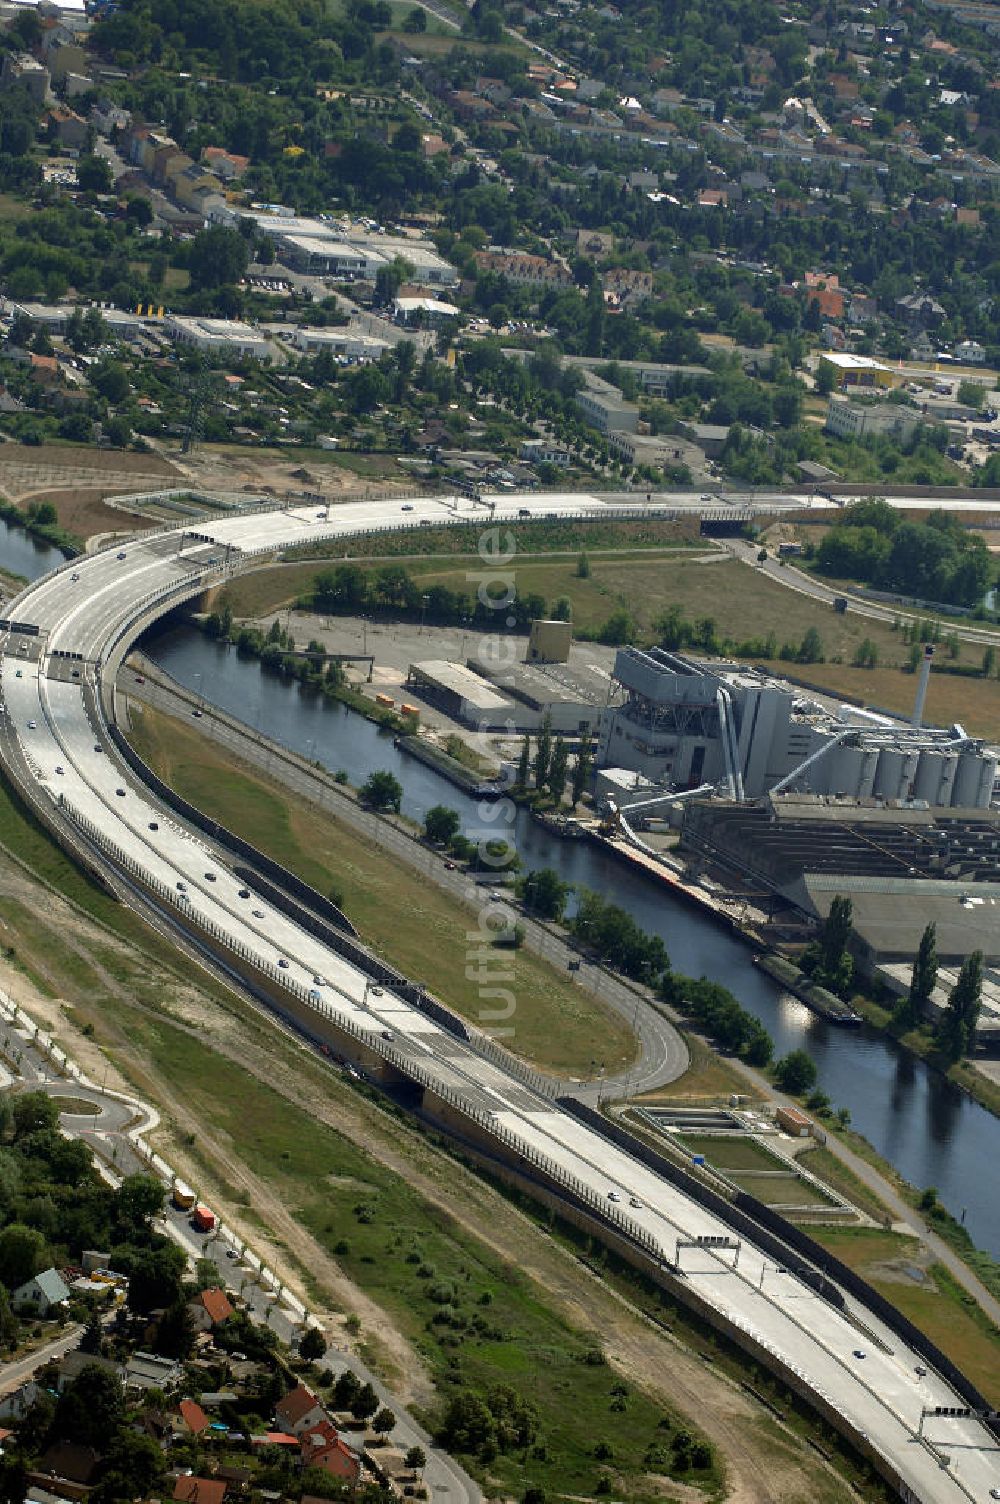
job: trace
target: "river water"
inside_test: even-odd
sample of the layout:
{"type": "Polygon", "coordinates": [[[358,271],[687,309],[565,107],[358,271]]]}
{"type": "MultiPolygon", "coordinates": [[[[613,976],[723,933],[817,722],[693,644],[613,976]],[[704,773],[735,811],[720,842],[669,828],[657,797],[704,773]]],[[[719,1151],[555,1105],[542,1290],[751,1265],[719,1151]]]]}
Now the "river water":
{"type": "MultiPolygon", "coordinates": [[[[510,806],[481,805],[429,768],[400,752],[386,733],[344,707],[313,696],[188,627],[167,627],[148,636],[143,646],[151,658],[186,687],[270,737],[360,784],[374,768],[391,770],[404,785],[403,813],[418,821],[434,803],[458,809],[468,834],[489,830],[512,839],[526,867],[552,866],[567,880],[610,896],[631,913],[643,930],[661,935],[676,969],[724,983],[772,1034],[777,1055],[804,1046],[817,1062],[820,1084],[836,1105],[850,1108],[853,1125],[916,1187],[935,1186],[952,1213],[963,1215],[977,1244],[1000,1257],[1000,1198],[993,1194],[1000,1157],[1000,1121],[875,1031],[832,1028],[752,965],[750,949],[717,924],[585,841],[562,841],[549,835],[520,809],[511,823],[485,824],[510,806]]],[[[62,556],[0,523],[0,564],[34,579],[56,564],[62,556]]],[[[594,1040],[595,1058],[600,1058],[600,1040],[594,1040]]]]}

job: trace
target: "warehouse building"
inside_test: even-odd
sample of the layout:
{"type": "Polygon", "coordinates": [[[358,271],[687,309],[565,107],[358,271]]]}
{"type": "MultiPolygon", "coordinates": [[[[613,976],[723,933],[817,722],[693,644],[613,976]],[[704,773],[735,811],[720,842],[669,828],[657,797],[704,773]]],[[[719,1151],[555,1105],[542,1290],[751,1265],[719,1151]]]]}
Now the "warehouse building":
{"type": "Polygon", "coordinates": [[[171,315],[167,316],[164,327],[168,336],[178,343],[191,345],[203,353],[225,357],[236,355],[253,357],[265,362],[273,359],[274,350],[266,334],[261,330],[241,321],[193,316],[171,315]]]}
{"type": "Polygon", "coordinates": [[[493,685],[466,665],[444,660],[426,660],[409,665],[406,687],[453,719],[478,730],[507,729],[514,722],[515,710],[512,700],[498,692],[493,685]]]}

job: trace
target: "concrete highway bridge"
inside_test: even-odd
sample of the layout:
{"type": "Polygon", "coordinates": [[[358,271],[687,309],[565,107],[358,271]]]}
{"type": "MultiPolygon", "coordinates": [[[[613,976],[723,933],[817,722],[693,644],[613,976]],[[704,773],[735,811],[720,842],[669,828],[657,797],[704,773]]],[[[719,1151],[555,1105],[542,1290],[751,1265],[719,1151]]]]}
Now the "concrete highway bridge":
{"type": "Polygon", "coordinates": [[[126,761],[114,726],[116,671],[138,634],[159,616],[245,570],[265,565],[291,546],[432,524],[483,524],[484,576],[510,574],[515,564],[503,560],[503,523],[650,514],[643,501],[535,493],[528,496],[405,498],[292,508],[261,507],[190,527],[155,530],[65,564],[15,597],[0,628],[0,764],[21,795],[75,858],[322,1048],[357,1069],[454,1135],[464,1149],[579,1224],[590,1228],[801,1393],[867,1456],[903,1499],[945,1504],[1000,1498],[1000,1445],[978,1395],[933,1347],[873,1298],[835,1279],[812,1279],[802,1260],[776,1258],[775,1240],[680,1174],[671,1175],[585,1109],[566,1110],[539,1077],[482,1034],[374,979],[310,924],[233,870],[217,843],[179,818],[126,761]]]}

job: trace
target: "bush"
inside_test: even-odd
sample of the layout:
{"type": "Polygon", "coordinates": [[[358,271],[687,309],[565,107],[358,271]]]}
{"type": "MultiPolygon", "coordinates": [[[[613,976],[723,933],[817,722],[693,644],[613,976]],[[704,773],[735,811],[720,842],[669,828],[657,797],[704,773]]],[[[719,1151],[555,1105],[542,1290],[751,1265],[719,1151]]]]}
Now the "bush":
{"type": "Polygon", "coordinates": [[[782,1090],[794,1094],[801,1094],[810,1090],[815,1084],[818,1074],[814,1060],[803,1050],[799,1049],[791,1052],[776,1063],[774,1068],[775,1081],[782,1090]]]}

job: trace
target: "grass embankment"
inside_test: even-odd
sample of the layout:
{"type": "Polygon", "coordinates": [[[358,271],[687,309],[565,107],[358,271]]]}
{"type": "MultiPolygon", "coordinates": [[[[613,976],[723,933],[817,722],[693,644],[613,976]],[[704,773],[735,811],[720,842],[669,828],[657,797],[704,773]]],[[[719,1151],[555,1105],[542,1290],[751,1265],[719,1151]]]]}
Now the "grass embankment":
{"type": "MultiPolygon", "coordinates": [[[[529,1276],[500,1256],[378,1158],[212,1048],[213,1032],[227,1043],[255,1034],[276,1075],[291,1063],[302,1099],[350,1098],[352,1115],[376,1119],[385,1115],[230,997],[228,1018],[198,1029],[181,1024],[179,1015],[204,1008],[208,998],[175,972],[166,972],[134,942],[135,917],[119,908],[128,936],[124,944],[96,929],[83,941],[78,930],[41,931],[37,915],[27,927],[41,950],[48,987],[63,997],[67,1014],[114,1056],[122,1051],[126,1071],[144,1092],[154,1080],[166,1122],[198,1122],[198,1134],[184,1135],[185,1151],[204,1170],[206,1195],[219,1190],[271,1235],[251,1196],[232,1183],[234,1159],[256,1176],[414,1346],[436,1385],[436,1399],[426,1417],[433,1426],[452,1394],[467,1388],[484,1395],[508,1385],[533,1408],[535,1436],[531,1447],[471,1466],[502,1491],[520,1495],[529,1480],[555,1491],[589,1498],[606,1474],[617,1496],[640,1504],[662,1497],[671,1456],[671,1436],[690,1422],[621,1378],[600,1359],[594,1332],[567,1323],[529,1276]],[[601,1438],[610,1444],[608,1459],[593,1455],[601,1438]],[[660,1466],[650,1460],[649,1448],[659,1448],[660,1466]]],[[[393,1122],[390,1133],[407,1136],[422,1159],[432,1152],[413,1130],[393,1122]]],[[[16,903],[8,909],[18,943],[28,910],[16,903]]],[[[714,1468],[686,1474],[688,1481],[712,1486],[719,1481],[714,1468]]],[[[301,1267],[319,1301],[329,1303],[322,1278],[301,1267]]],[[[75,877],[68,865],[57,877],[75,877]]],[[[79,1108],[70,1097],[62,1110],[79,1108]]]]}
{"type": "Polygon", "coordinates": [[[921,1256],[917,1239],[881,1229],[810,1227],[811,1236],[857,1272],[907,1316],[950,1356],[993,1404],[1000,1404],[1000,1332],[944,1267],[921,1256]]]}
{"type": "Polygon", "coordinates": [[[558,1318],[523,1271],[497,1257],[396,1175],[230,1063],[213,1058],[211,1074],[205,1072],[202,1045],[190,1035],[159,1025],[157,1047],[160,1066],[219,1140],[239,1143],[241,1157],[354,1280],[385,1310],[427,1361],[443,1402],[466,1388],[484,1394],[497,1385],[512,1385],[537,1415],[537,1435],[531,1447],[493,1459],[485,1471],[505,1489],[520,1493],[527,1478],[551,1491],[589,1496],[605,1470],[613,1478],[615,1496],[654,1500],[662,1489],[644,1475],[647,1448],[669,1442],[669,1430],[660,1429],[663,1410],[593,1357],[594,1343],[558,1318]],[[593,1455],[601,1440],[610,1442],[612,1459],[603,1466],[593,1455]]]}
{"type": "Polygon", "coordinates": [[[509,987],[517,1000],[506,1045],[542,1069],[576,1075],[588,1073],[598,1041],[610,1075],[627,1068],[634,1054],[630,1027],[549,965],[523,950],[497,953],[498,965],[489,969],[491,979],[481,982],[477,942],[470,960],[466,933],[476,926],[471,909],[426,881],[344,823],[312,806],[302,807],[275,782],[230,758],[184,724],[146,709],[134,722],[133,741],[140,753],[162,778],[203,811],[250,840],[322,892],[335,888],[364,940],[406,974],[421,980],[445,1003],[470,1021],[486,1026],[497,1008],[497,1000],[484,998],[482,988],[509,987]],[[505,971],[514,973],[510,982],[501,978],[505,971]]]}
{"type": "Polygon", "coordinates": [[[764,1095],[750,1080],[736,1070],[697,1034],[681,1030],[688,1048],[690,1062],[687,1070],[677,1080],[635,1098],[638,1105],[643,1107],[725,1105],[731,1096],[736,1095],[749,1102],[765,1100],[764,1095]]]}
{"type": "MultiPolygon", "coordinates": [[[[578,578],[576,554],[546,558],[543,551],[574,547],[556,525],[548,543],[529,531],[512,566],[519,595],[538,592],[550,606],[563,595],[571,600],[576,631],[596,631],[616,612],[624,609],[633,617],[639,642],[655,641],[654,622],[671,605],[692,622],[712,618],[719,637],[742,641],[765,638],[774,629],[780,643],[799,644],[811,626],[819,630],[826,662],[803,665],[760,658],[778,674],[789,673],[817,688],[908,715],[912,708],[916,680],[903,668],[910,650],[890,624],[835,611],[734,560],[721,557],[702,563],[686,548],[651,553],[657,544],[620,541],[617,553],[604,553],[582,528],[575,532],[576,547],[585,546],[590,564],[589,578],[578,578]],[[852,667],[853,655],[866,637],[875,644],[881,667],[871,669],[852,667]]],[[[927,716],[938,725],[959,722],[975,734],[992,735],[1000,721],[1000,681],[933,674],[927,716]]],[[[257,616],[306,594],[318,568],[298,562],[233,582],[227,595],[237,616],[257,616]]],[[[461,593],[470,590],[468,571],[482,570],[482,561],[472,554],[453,554],[450,548],[467,530],[429,530],[420,552],[434,556],[407,558],[405,567],[424,589],[437,584],[461,593]]],[[[983,648],[962,643],[957,663],[979,665],[983,648]]],[[[378,571],[385,556],[355,560],[365,571],[378,571]]],[[[413,544],[399,544],[401,558],[413,544]]],[[[365,545],[379,540],[355,540],[365,545]]]]}

